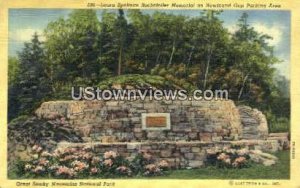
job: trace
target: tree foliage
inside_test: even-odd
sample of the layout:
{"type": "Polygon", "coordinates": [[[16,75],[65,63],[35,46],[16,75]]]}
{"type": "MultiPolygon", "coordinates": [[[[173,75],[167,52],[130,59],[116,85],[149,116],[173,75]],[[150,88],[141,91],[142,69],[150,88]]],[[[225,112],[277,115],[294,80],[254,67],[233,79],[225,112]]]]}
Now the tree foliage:
{"type": "MultiPolygon", "coordinates": [[[[19,57],[18,74],[14,75],[11,71],[9,77],[13,77],[14,82],[10,83],[8,92],[10,97],[9,104],[9,117],[14,117],[14,115],[26,114],[30,112],[37,107],[38,103],[47,98],[50,92],[49,88],[50,84],[49,84],[46,72],[45,54],[41,43],[38,38],[38,36],[35,32],[30,43],[25,43],[25,46],[22,52],[19,53],[19,57]]],[[[14,72],[14,69],[10,70],[14,72]]]]}
{"type": "Polygon", "coordinates": [[[280,101],[281,97],[288,98],[279,88],[286,86],[285,80],[275,80],[275,73],[274,64],[280,62],[273,54],[273,47],[267,43],[273,38],[264,33],[258,33],[248,22],[248,16],[245,12],[237,22],[237,31],[233,33],[229,32],[219,17],[222,12],[210,10],[199,12],[199,16],[191,17],[158,11],[151,14],[146,14],[140,10],[116,11],[104,11],[100,14],[94,10],[75,10],[65,18],[60,18],[49,23],[44,31],[45,40],[42,44],[35,35],[30,43],[26,43],[18,58],[9,58],[10,103],[17,108],[10,112],[11,117],[30,111],[32,105],[42,101],[46,98],[55,99],[67,98],[71,86],[94,86],[106,83],[112,84],[114,80],[131,81],[135,79],[147,83],[146,79],[162,80],[179,88],[184,88],[190,90],[197,89],[227,89],[231,100],[256,106],[264,110],[275,112],[278,107],[282,108],[280,101]],[[145,79],[141,79],[141,75],[145,75],[145,79]],[[21,90],[17,93],[16,88],[21,90]]]}

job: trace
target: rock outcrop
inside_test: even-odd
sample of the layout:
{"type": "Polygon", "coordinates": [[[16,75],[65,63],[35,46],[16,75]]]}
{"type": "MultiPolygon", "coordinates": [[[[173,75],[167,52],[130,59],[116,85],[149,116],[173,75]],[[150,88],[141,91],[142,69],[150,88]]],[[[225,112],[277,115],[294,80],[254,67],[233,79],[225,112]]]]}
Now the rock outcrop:
{"type": "Polygon", "coordinates": [[[244,139],[250,140],[253,139],[267,139],[268,135],[268,127],[266,118],[264,114],[260,111],[256,109],[252,109],[251,107],[247,106],[238,106],[239,112],[241,118],[241,122],[243,129],[243,133],[241,138],[244,139]]]}

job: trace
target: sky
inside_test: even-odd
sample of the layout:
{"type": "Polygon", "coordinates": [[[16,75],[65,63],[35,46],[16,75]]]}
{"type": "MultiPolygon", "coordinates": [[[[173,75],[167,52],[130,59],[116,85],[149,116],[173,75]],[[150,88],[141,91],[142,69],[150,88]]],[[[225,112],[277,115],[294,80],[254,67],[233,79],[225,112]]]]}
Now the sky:
{"type": "MultiPolygon", "coordinates": [[[[224,23],[224,25],[232,34],[237,28],[237,22],[244,11],[249,15],[248,19],[249,23],[254,29],[260,33],[268,34],[274,38],[268,41],[270,45],[274,46],[274,55],[282,61],[280,64],[275,65],[281,75],[285,76],[286,78],[290,79],[290,32],[290,12],[281,10],[224,10],[219,17],[224,23]]],[[[42,34],[48,23],[62,17],[67,18],[69,13],[73,10],[70,9],[9,9],[9,56],[16,56],[18,51],[21,51],[24,46],[24,42],[29,42],[34,32],[36,32],[40,35],[40,39],[43,40],[42,34]]],[[[201,10],[160,10],[171,14],[182,15],[193,17],[201,15],[201,10]]],[[[144,13],[151,14],[155,12],[155,10],[143,10],[144,13]]],[[[101,10],[97,10],[98,19],[101,19],[101,10]]]]}

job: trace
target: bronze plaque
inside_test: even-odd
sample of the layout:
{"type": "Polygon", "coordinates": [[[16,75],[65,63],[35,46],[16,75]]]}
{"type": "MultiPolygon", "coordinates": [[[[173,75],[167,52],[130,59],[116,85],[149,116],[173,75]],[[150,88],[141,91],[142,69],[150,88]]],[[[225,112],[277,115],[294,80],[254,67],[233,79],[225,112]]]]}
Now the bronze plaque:
{"type": "Polygon", "coordinates": [[[166,127],[167,125],[167,120],[165,116],[156,116],[156,117],[154,116],[150,117],[152,116],[148,116],[147,118],[146,116],[146,126],[147,128],[152,127],[166,127]]]}

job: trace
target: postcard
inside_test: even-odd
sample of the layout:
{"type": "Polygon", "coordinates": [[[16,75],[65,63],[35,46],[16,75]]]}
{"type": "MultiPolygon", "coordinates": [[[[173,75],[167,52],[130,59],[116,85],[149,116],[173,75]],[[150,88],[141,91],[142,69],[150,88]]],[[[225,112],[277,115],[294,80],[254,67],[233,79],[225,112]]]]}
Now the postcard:
{"type": "Polygon", "coordinates": [[[143,187],[237,187],[300,187],[299,174],[299,131],[300,87],[299,81],[300,69],[299,62],[300,3],[296,1],[217,0],[209,1],[178,0],[154,1],[145,0],[111,1],[95,0],[79,1],[63,0],[59,1],[14,0],[1,3],[0,18],[0,59],[2,63],[0,85],[1,153],[0,166],[0,188],[24,187],[106,187],[110,188],[143,187]]]}

